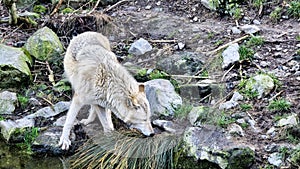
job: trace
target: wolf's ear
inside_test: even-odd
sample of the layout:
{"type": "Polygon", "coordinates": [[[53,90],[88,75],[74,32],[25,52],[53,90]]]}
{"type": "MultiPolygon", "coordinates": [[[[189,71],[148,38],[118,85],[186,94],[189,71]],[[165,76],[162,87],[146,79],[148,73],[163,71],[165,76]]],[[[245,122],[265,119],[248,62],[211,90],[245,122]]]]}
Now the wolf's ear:
{"type": "Polygon", "coordinates": [[[139,92],[145,92],[145,87],[144,83],[139,83],[139,92]]]}

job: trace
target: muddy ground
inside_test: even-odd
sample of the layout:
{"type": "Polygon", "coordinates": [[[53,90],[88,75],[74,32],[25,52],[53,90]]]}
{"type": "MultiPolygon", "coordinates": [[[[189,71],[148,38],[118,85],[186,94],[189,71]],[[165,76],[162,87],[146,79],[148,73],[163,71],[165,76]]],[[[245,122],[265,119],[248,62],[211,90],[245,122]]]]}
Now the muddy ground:
{"type": "MultiPolygon", "coordinates": [[[[257,123],[258,130],[264,133],[274,125],[273,117],[277,114],[267,109],[268,99],[274,97],[287,99],[292,105],[288,112],[300,114],[300,81],[299,76],[287,71],[283,68],[289,66],[290,61],[294,60],[299,63],[299,55],[296,54],[300,43],[296,38],[300,33],[300,22],[296,18],[288,17],[283,17],[276,22],[270,19],[269,14],[278,6],[285,7],[285,2],[281,1],[264,3],[262,10],[249,4],[242,4],[243,16],[237,21],[233,17],[215,11],[211,11],[206,8],[197,0],[189,0],[185,1],[177,0],[172,1],[166,0],[158,1],[143,0],[139,1],[125,1],[112,8],[108,6],[100,6],[90,14],[59,14],[49,17],[49,13],[53,9],[53,5],[46,3],[48,12],[38,19],[39,27],[31,27],[25,24],[13,26],[6,23],[0,23],[0,41],[4,44],[21,47],[32,34],[40,27],[47,26],[57,33],[65,48],[73,36],[85,31],[99,31],[108,36],[112,44],[113,51],[117,54],[123,63],[132,62],[143,68],[156,68],[156,61],[178,50],[176,47],[179,42],[186,44],[182,51],[187,51],[203,53],[203,58],[210,76],[226,86],[224,98],[218,99],[229,99],[225,96],[236,87],[241,77],[229,78],[232,74],[241,74],[246,77],[257,72],[269,72],[276,69],[281,69],[286,73],[292,74],[278,77],[282,84],[280,88],[275,89],[264,99],[254,99],[244,101],[254,106],[248,112],[257,123]],[[252,24],[255,19],[261,23],[257,26],[262,30],[257,34],[264,38],[264,44],[254,49],[259,56],[252,61],[243,63],[229,71],[224,80],[222,78],[226,71],[217,66],[211,66],[210,58],[218,58],[219,54],[204,55],[222,45],[244,36],[244,34],[231,34],[231,27],[239,25],[252,24]],[[131,43],[141,37],[146,39],[154,46],[154,51],[141,57],[136,58],[128,57],[128,49],[131,43]],[[259,66],[262,61],[268,63],[263,67],[259,66]]],[[[245,130],[245,136],[236,138],[241,142],[253,145],[256,150],[256,163],[253,168],[258,168],[267,164],[267,154],[264,147],[272,143],[293,145],[285,138],[280,136],[268,139],[263,139],[260,133],[255,132],[249,128],[245,130]]],[[[49,72],[45,63],[37,62],[32,68],[35,78],[34,85],[43,84],[50,90],[52,88],[47,76],[49,72]]],[[[70,93],[54,93],[56,99],[45,91],[46,99],[39,99],[43,103],[41,107],[50,105],[58,100],[70,100],[70,93]]],[[[61,81],[63,72],[62,63],[63,55],[54,61],[50,61],[50,66],[55,73],[55,81],[61,81]]],[[[8,10],[0,3],[0,17],[8,17],[8,10]]],[[[88,4],[85,9],[92,8],[94,4],[88,4]]],[[[238,112],[240,108],[235,108],[230,112],[238,112]]],[[[286,10],[282,11],[282,16],[287,16],[286,10]]],[[[19,109],[18,114],[24,114],[24,110],[19,109]]],[[[19,9],[19,12],[31,9],[19,9]]],[[[243,40],[238,42],[243,43],[243,40]]]]}

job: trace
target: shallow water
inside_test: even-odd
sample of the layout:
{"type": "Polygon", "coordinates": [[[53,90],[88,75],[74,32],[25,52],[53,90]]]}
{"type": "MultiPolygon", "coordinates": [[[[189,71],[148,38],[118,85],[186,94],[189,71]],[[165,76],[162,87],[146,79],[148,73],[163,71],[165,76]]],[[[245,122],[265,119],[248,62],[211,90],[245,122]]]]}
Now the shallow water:
{"type": "Polygon", "coordinates": [[[60,157],[35,156],[31,156],[25,153],[20,152],[17,147],[8,146],[3,140],[0,140],[0,169],[63,169],[64,167],[63,161],[58,158],[60,157]]]}

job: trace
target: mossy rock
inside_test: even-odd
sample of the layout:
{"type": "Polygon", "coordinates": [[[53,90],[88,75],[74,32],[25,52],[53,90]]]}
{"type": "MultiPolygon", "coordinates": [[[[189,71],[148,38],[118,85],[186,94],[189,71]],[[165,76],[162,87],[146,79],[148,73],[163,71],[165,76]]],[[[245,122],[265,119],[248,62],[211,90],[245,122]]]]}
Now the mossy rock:
{"type": "Polygon", "coordinates": [[[43,27],[34,33],[27,41],[25,45],[26,50],[33,56],[37,59],[43,61],[49,60],[52,57],[59,57],[62,53],[64,51],[61,43],[58,37],[52,30],[47,27],[43,27]]]}
{"type": "Polygon", "coordinates": [[[254,151],[253,151],[249,148],[245,148],[241,149],[234,149],[230,151],[231,155],[228,161],[229,162],[227,168],[230,169],[241,169],[250,168],[253,163],[255,159],[255,155],[254,151]]]}
{"type": "Polygon", "coordinates": [[[31,64],[32,62],[31,58],[24,53],[21,48],[16,48],[0,44],[0,88],[8,88],[19,87],[25,84],[28,84],[32,78],[28,63],[31,64]]]}
{"type": "Polygon", "coordinates": [[[300,167],[300,147],[294,150],[293,151],[291,154],[290,159],[292,165],[296,167],[300,167]]]}

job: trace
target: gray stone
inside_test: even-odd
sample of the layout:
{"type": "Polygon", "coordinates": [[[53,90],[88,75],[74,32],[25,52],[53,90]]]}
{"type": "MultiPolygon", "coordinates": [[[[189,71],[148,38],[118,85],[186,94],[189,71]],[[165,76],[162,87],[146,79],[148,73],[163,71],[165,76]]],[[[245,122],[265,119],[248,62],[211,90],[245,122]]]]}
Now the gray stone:
{"type": "Polygon", "coordinates": [[[239,144],[231,140],[227,139],[224,133],[215,128],[211,126],[206,126],[201,128],[197,127],[192,127],[188,128],[184,134],[183,140],[186,150],[187,156],[192,157],[194,161],[205,160],[217,164],[221,169],[230,168],[249,168],[254,161],[254,151],[250,148],[239,144]]]}
{"type": "Polygon", "coordinates": [[[248,25],[244,25],[240,27],[241,30],[248,34],[253,34],[260,31],[260,28],[258,26],[254,25],[250,25],[246,24],[248,25]]]}
{"type": "Polygon", "coordinates": [[[282,157],[281,153],[277,152],[270,154],[269,158],[268,156],[268,161],[269,163],[278,167],[280,167],[280,166],[282,162],[282,157]]]}
{"type": "Polygon", "coordinates": [[[237,27],[232,27],[231,30],[233,34],[240,34],[241,33],[241,29],[240,31],[237,27]]]}
{"type": "Polygon", "coordinates": [[[229,128],[229,133],[235,135],[236,134],[243,137],[245,135],[244,132],[244,131],[240,125],[234,123],[230,125],[229,128]]]}
{"type": "Polygon", "coordinates": [[[229,109],[237,106],[238,104],[238,102],[236,101],[243,100],[243,96],[237,92],[235,91],[232,97],[229,101],[223,102],[225,103],[220,104],[219,109],[229,109]]]}
{"type": "Polygon", "coordinates": [[[240,57],[238,50],[239,52],[239,45],[236,43],[234,43],[224,50],[222,54],[223,58],[223,62],[222,66],[223,68],[227,68],[230,64],[232,64],[237,61],[239,61],[240,57]]]}
{"type": "Polygon", "coordinates": [[[176,129],[175,129],[176,127],[172,121],[162,120],[156,119],[158,120],[154,120],[152,123],[157,126],[158,126],[166,131],[170,132],[171,133],[176,133],[176,129]]]}
{"type": "Polygon", "coordinates": [[[163,59],[158,61],[156,67],[160,70],[162,70],[168,73],[168,74],[177,75],[193,75],[197,72],[202,68],[203,62],[201,59],[201,58],[203,55],[199,53],[187,52],[183,51],[181,52],[177,52],[172,55],[168,56],[163,59]]]}
{"type": "Polygon", "coordinates": [[[34,120],[32,119],[27,118],[23,118],[15,121],[9,120],[0,121],[1,135],[2,133],[3,138],[7,141],[9,141],[10,138],[12,133],[18,128],[33,127],[34,125],[34,120]]]}
{"type": "Polygon", "coordinates": [[[253,23],[256,25],[260,25],[261,23],[259,20],[255,19],[254,18],[253,23]]]}
{"type": "Polygon", "coordinates": [[[162,115],[166,116],[170,116],[174,114],[175,109],[180,107],[182,104],[182,100],[180,96],[176,93],[174,87],[170,82],[170,81],[163,79],[154,79],[156,80],[151,80],[146,82],[145,84],[145,88],[147,99],[149,100],[152,116],[158,116],[158,117],[162,115]]]}
{"type": "Polygon", "coordinates": [[[205,113],[206,111],[204,106],[199,106],[197,107],[193,107],[189,114],[188,115],[188,119],[190,123],[191,124],[195,126],[200,126],[201,124],[202,123],[198,121],[198,119],[201,115],[205,113]]]}
{"type": "Polygon", "coordinates": [[[0,114],[11,114],[13,113],[15,109],[15,105],[17,102],[17,98],[16,93],[11,92],[7,91],[4,91],[0,93],[0,114]]]}
{"type": "Polygon", "coordinates": [[[281,119],[277,122],[276,126],[282,127],[283,126],[287,126],[292,127],[298,125],[298,118],[297,114],[293,114],[285,118],[281,119]]]}
{"type": "Polygon", "coordinates": [[[257,92],[258,93],[258,97],[259,99],[262,98],[263,95],[267,95],[274,87],[275,86],[274,81],[269,75],[263,74],[259,74],[247,80],[245,88],[247,90],[249,90],[253,92],[257,92]]]}
{"type": "Polygon", "coordinates": [[[208,9],[212,10],[216,10],[216,6],[213,5],[211,0],[201,0],[201,4],[208,9]]]}
{"type": "Polygon", "coordinates": [[[33,56],[39,60],[45,61],[52,57],[57,57],[61,55],[64,50],[62,45],[58,37],[52,30],[47,27],[43,27],[35,32],[31,37],[29,37],[25,45],[26,50],[33,56]]]}
{"type": "Polygon", "coordinates": [[[34,113],[27,116],[25,117],[28,118],[43,117],[47,118],[55,116],[69,109],[70,103],[71,102],[66,102],[62,101],[57,103],[53,106],[55,107],[49,107],[51,106],[45,107],[43,108],[34,113]]]}
{"type": "Polygon", "coordinates": [[[142,38],[140,38],[140,39],[133,43],[129,49],[128,51],[130,54],[137,55],[135,56],[146,54],[144,53],[148,52],[152,50],[152,47],[150,43],[146,40],[142,38]]]}
{"type": "Polygon", "coordinates": [[[0,88],[3,88],[20,87],[22,83],[28,83],[29,80],[30,82],[31,77],[31,73],[27,63],[31,64],[32,63],[31,58],[25,55],[21,48],[16,48],[0,44],[0,88]]]}

